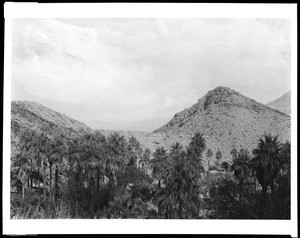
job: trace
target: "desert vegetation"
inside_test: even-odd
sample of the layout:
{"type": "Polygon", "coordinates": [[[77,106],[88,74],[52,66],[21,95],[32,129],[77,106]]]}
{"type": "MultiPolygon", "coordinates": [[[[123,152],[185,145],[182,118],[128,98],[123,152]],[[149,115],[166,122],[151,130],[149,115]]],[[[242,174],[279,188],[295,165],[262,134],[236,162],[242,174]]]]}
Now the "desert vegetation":
{"type": "Polygon", "coordinates": [[[19,141],[16,150],[11,159],[11,218],[16,219],[82,218],[91,219],[98,218],[179,219],[290,219],[290,142],[281,143],[277,136],[265,135],[258,141],[255,149],[250,152],[246,149],[234,150],[229,151],[231,158],[225,158],[219,150],[215,155],[202,133],[195,133],[187,146],[183,147],[179,142],[172,144],[170,151],[163,147],[157,147],[154,152],[141,146],[140,142],[133,136],[128,139],[115,131],[106,136],[98,131],[88,132],[71,137],[59,133],[51,134],[30,131],[25,129],[19,131],[19,141]]]}

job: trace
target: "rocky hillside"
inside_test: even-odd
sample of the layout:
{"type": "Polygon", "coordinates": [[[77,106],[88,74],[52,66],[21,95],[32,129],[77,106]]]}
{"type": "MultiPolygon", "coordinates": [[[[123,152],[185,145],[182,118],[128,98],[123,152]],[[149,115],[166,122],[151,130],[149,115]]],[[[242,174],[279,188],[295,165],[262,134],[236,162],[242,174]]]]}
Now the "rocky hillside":
{"type": "Polygon", "coordinates": [[[91,129],[84,124],[69,117],[48,108],[40,104],[35,102],[21,101],[12,101],[11,106],[11,133],[12,147],[17,143],[18,137],[20,130],[25,129],[32,130],[38,132],[45,132],[53,134],[59,132],[64,132],[66,136],[71,136],[80,133],[91,131],[91,129]]]}
{"type": "Polygon", "coordinates": [[[291,115],[291,91],[289,91],[287,92],[279,98],[267,104],[266,105],[272,108],[282,112],[288,115],[291,115]]]}
{"type": "Polygon", "coordinates": [[[68,134],[88,132],[86,131],[92,131],[88,126],[65,115],[57,112],[46,107],[41,104],[35,102],[21,101],[12,101],[11,106],[11,120],[12,124],[11,126],[12,132],[17,133],[22,127],[41,132],[42,131],[46,131],[54,133],[63,131],[68,134]]]}
{"type": "Polygon", "coordinates": [[[183,140],[189,139],[195,132],[199,131],[205,135],[207,143],[207,147],[211,149],[215,155],[217,150],[221,151],[225,160],[231,158],[229,152],[234,148],[238,150],[241,148],[247,148],[251,151],[257,144],[258,139],[265,133],[270,133],[273,135],[279,135],[280,140],[284,141],[290,139],[290,116],[266,106],[235,91],[229,88],[223,87],[218,87],[213,90],[209,91],[206,95],[199,99],[197,103],[176,114],[169,123],[154,131],[154,133],[164,133],[170,135],[181,135],[183,140]]]}

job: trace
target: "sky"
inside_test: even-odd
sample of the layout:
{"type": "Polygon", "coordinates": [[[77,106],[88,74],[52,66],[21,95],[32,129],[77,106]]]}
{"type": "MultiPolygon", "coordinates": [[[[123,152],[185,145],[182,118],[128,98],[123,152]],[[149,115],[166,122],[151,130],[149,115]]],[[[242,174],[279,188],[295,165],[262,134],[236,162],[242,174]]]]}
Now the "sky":
{"type": "Polygon", "coordinates": [[[63,19],[13,19],[12,54],[12,100],[20,100],[35,101],[82,122],[95,129],[136,130],[154,130],[167,122],[178,112],[194,104],[209,91],[218,86],[229,87],[262,103],[267,103],[278,98],[290,89],[291,79],[290,21],[286,19],[153,19],[130,18],[126,19],[88,19],[67,18],[63,19]]]}

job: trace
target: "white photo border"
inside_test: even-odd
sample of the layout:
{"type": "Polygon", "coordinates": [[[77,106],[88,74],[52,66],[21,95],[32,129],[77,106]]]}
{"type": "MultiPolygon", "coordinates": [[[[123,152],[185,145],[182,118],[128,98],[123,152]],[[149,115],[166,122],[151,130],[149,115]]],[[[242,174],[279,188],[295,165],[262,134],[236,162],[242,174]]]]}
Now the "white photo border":
{"type": "Polygon", "coordinates": [[[3,234],[131,234],[263,234],[277,234],[297,236],[297,135],[297,4],[231,4],[227,3],[217,4],[187,3],[74,3],[49,3],[45,4],[31,3],[5,3],[4,8],[5,23],[4,76],[3,147],[3,234]],[[11,54],[12,20],[17,18],[283,18],[291,20],[291,104],[292,111],[291,116],[291,148],[292,152],[291,163],[291,172],[292,176],[291,187],[291,220],[140,220],[136,219],[118,220],[101,219],[97,220],[76,219],[30,220],[10,220],[10,151],[11,95],[11,54]]]}

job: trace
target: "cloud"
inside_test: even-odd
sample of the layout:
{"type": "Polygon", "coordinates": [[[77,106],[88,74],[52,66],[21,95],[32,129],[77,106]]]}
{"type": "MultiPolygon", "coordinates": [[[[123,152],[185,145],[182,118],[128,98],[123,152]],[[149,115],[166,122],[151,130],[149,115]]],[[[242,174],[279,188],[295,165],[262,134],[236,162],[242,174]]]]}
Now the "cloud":
{"type": "Polygon", "coordinates": [[[75,105],[78,110],[85,112],[85,117],[79,118],[88,124],[87,117],[95,124],[95,120],[104,121],[118,121],[129,126],[132,120],[132,129],[138,120],[143,121],[172,117],[175,113],[193,104],[208,91],[219,85],[229,86],[261,102],[271,101],[290,88],[290,22],[286,20],[257,19],[58,19],[24,19],[13,21],[13,48],[12,81],[18,90],[12,89],[13,99],[25,99],[29,96],[55,104],[75,105]]]}

